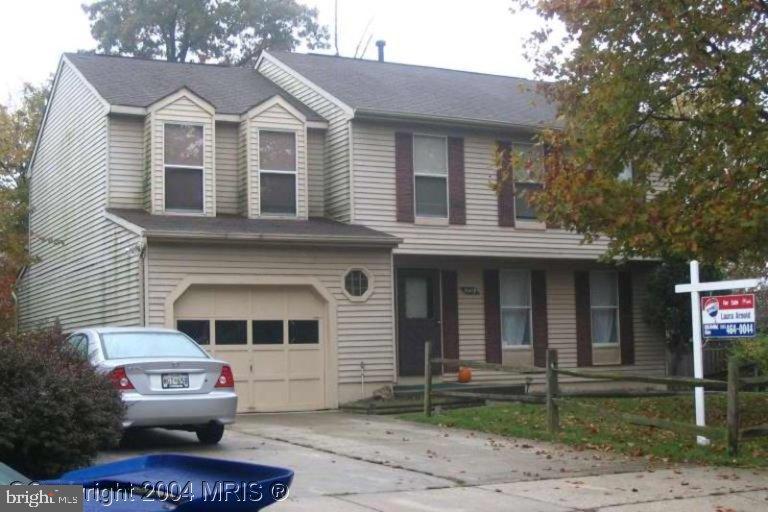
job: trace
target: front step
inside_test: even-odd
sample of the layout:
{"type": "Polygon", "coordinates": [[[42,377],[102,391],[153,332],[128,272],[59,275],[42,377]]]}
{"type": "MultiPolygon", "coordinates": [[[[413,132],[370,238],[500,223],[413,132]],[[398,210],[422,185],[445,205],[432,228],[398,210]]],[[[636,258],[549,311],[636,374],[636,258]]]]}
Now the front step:
{"type": "MultiPolygon", "coordinates": [[[[432,389],[436,391],[460,391],[484,393],[491,393],[515,395],[526,394],[526,384],[496,383],[491,382],[473,383],[443,382],[433,384],[432,389]]],[[[394,398],[410,399],[423,397],[424,384],[398,384],[393,387],[394,398]]]]}

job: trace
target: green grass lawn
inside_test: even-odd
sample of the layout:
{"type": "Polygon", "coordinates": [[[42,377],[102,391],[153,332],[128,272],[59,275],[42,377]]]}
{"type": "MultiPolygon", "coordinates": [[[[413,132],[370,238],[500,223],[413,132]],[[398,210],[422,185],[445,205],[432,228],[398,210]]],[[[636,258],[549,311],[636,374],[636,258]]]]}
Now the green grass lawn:
{"type": "MultiPolygon", "coordinates": [[[[741,443],[739,456],[733,459],[727,455],[724,440],[716,440],[708,447],[698,446],[693,435],[652,428],[626,424],[603,418],[596,414],[561,411],[561,432],[553,437],[546,432],[546,408],[541,405],[511,403],[446,411],[428,418],[420,413],[401,415],[405,419],[449,427],[469,429],[511,437],[560,442],[569,445],[648,458],[666,462],[689,462],[707,464],[758,467],[768,467],[768,437],[741,443]]],[[[688,396],[607,399],[587,398],[574,399],[616,411],[680,421],[693,421],[693,399],[688,396]]],[[[768,394],[740,394],[742,428],[759,425],[768,424],[768,394]]],[[[710,396],[706,400],[708,425],[725,427],[726,409],[725,395],[710,396]]]]}

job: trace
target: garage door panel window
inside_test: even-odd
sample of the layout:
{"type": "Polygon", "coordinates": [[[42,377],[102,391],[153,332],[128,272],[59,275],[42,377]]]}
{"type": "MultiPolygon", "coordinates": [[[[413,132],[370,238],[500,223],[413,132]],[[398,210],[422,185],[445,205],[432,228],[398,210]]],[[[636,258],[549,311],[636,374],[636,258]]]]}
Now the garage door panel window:
{"type": "Polygon", "coordinates": [[[215,323],[215,341],[216,345],[243,345],[247,344],[247,322],[244,320],[217,320],[215,323]]]}
{"type": "Polygon", "coordinates": [[[273,215],[286,215],[295,216],[297,211],[296,200],[297,175],[296,154],[296,135],[292,132],[259,131],[260,209],[262,214],[273,215]]]}
{"type": "Polygon", "coordinates": [[[316,320],[289,320],[289,344],[319,344],[319,322],[316,320]]]}
{"type": "Polygon", "coordinates": [[[172,211],[195,212],[203,212],[203,205],[204,137],[204,131],[203,126],[190,124],[169,124],[164,124],[164,143],[165,209],[172,211]]]}
{"type": "Polygon", "coordinates": [[[210,344],[210,322],[207,320],[177,320],[177,329],[191,338],[201,345],[206,345],[210,344]]]}
{"type": "Polygon", "coordinates": [[[256,345],[283,344],[284,334],[284,324],[282,320],[258,320],[256,321],[252,321],[252,334],[253,344],[256,345]]]}

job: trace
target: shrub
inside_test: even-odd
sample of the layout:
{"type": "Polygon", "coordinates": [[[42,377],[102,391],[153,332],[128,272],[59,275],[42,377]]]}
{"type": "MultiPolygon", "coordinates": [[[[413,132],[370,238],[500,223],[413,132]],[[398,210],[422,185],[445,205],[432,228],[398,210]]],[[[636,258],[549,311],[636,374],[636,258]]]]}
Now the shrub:
{"type": "Polygon", "coordinates": [[[114,445],[119,441],[123,406],[119,393],[104,375],[96,373],[91,365],[65,343],[59,328],[6,336],[0,338],[0,460],[31,478],[43,478],[55,476],[65,471],[91,464],[99,449],[114,445]]]}
{"type": "Polygon", "coordinates": [[[734,343],[732,351],[732,355],[736,356],[743,361],[748,362],[756,363],[762,374],[768,374],[768,335],[762,335],[755,338],[740,340],[734,343]]]}

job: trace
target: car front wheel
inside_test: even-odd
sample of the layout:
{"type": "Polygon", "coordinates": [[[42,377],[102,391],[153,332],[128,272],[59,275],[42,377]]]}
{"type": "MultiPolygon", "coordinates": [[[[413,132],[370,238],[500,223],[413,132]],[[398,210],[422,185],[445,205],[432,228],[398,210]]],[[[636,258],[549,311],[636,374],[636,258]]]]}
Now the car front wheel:
{"type": "Polygon", "coordinates": [[[210,445],[217,444],[222,439],[224,431],[224,426],[219,423],[213,422],[197,428],[196,433],[199,441],[203,444],[210,445]]]}

